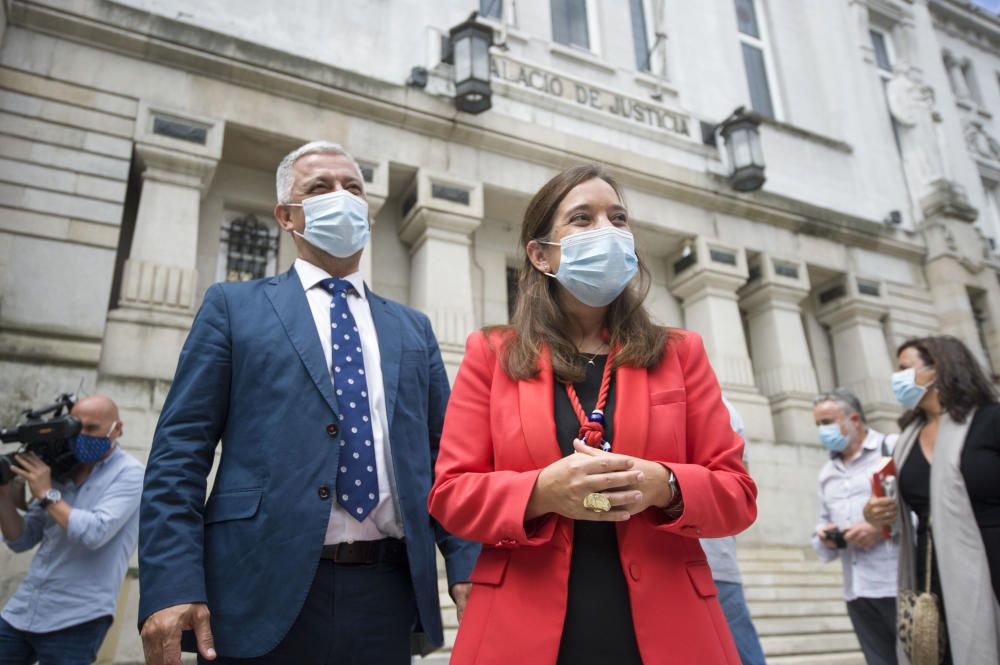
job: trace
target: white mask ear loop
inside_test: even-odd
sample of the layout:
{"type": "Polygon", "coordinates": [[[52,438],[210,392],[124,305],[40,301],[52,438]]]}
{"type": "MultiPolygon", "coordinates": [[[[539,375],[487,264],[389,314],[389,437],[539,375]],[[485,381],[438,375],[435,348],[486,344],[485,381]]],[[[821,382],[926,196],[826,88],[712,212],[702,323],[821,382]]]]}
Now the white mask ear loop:
{"type": "MultiPolygon", "coordinates": [[[[561,247],[561,243],[554,243],[554,242],[537,239],[535,242],[548,245],[553,246],[561,247]]],[[[539,270],[542,274],[551,278],[556,278],[556,275],[552,273],[539,270]]]]}

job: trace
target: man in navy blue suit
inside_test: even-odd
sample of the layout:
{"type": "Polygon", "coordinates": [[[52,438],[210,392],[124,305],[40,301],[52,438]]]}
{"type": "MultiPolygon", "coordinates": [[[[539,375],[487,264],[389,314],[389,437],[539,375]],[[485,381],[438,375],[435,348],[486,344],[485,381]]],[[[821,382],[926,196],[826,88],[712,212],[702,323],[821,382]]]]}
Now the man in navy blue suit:
{"type": "Polygon", "coordinates": [[[363,176],[354,159],[336,144],[314,141],[288,154],[278,167],[276,218],[283,230],[293,234],[299,256],[292,269],[279,277],[210,286],[179,358],[176,375],[159,420],[148,463],[140,515],[140,626],[147,664],[180,665],[181,649],[199,652],[199,662],[278,664],[409,664],[411,649],[424,654],[443,643],[434,544],[444,555],[451,592],[461,616],[479,546],[448,535],[427,513],[427,500],[450,387],[428,317],[368,291],[357,267],[370,230],[363,176]],[[205,501],[207,480],[218,441],[222,440],[221,459],[211,496],[205,501]]]}

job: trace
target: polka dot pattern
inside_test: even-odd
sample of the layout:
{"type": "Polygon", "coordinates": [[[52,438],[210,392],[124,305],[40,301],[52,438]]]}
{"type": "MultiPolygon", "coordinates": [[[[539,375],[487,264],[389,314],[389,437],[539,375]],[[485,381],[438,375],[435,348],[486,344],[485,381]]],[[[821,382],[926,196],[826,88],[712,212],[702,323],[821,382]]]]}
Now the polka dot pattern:
{"type": "Polygon", "coordinates": [[[373,437],[364,368],[364,363],[358,330],[348,306],[347,294],[354,290],[349,281],[335,278],[322,280],[321,286],[332,295],[330,310],[333,372],[339,413],[341,442],[340,466],[337,481],[338,503],[353,517],[361,523],[378,504],[378,483],[374,447],[370,444],[373,437]],[[337,323],[342,321],[349,324],[338,329],[337,323]],[[344,374],[354,377],[342,382],[344,374]],[[345,329],[352,331],[344,334],[345,329]]]}

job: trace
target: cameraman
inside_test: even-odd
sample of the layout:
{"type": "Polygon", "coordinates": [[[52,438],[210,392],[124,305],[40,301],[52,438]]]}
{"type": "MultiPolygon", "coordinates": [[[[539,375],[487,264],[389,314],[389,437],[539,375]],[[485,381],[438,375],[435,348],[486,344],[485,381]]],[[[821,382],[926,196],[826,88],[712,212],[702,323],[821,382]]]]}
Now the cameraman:
{"type": "Polygon", "coordinates": [[[839,556],[842,562],[844,591],[848,614],[868,665],[896,665],[896,609],[898,542],[884,539],[882,531],[864,521],[863,510],[872,492],[871,480],[883,458],[889,456],[897,436],[881,434],[868,426],[860,400],[852,392],[840,388],[817,397],[814,403],[814,415],[820,441],[831,456],[819,474],[820,524],[812,538],[812,545],[823,561],[831,561],[839,556]]]}
{"type": "Polygon", "coordinates": [[[0,614],[0,663],[30,665],[37,660],[43,665],[76,665],[93,662],[114,615],[117,596],[130,559],[137,546],[139,506],[144,469],[139,462],[116,446],[122,430],[117,407],[111,399],[97,395],[80,400],[69,413],[81,421],[81,433],[69,440],[70,449],[78,462],[63,483],[52,479],[50,467],[33,453],[18,455],[11,470],[26,482],[34,501],[23,517],[16,509],[10,483],[0,486],[0,524],[5,544],[16,553],[41,544],[21,585],[0,614]]]}

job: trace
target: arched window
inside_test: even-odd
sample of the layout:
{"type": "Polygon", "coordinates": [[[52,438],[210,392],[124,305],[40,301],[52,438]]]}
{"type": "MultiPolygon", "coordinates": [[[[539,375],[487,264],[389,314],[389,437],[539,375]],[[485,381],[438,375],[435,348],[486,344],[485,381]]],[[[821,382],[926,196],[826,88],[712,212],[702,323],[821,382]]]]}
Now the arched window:
{"type": "Polygon", "coordinates": [[[247,214],[235,218],[222,228],[222,253],[225,261],[223,276],[224,281],[245,281],[263,277],[273,272],[277,247],[277,235],[272,225],[261,222],[254,214],[247,214]]]}

